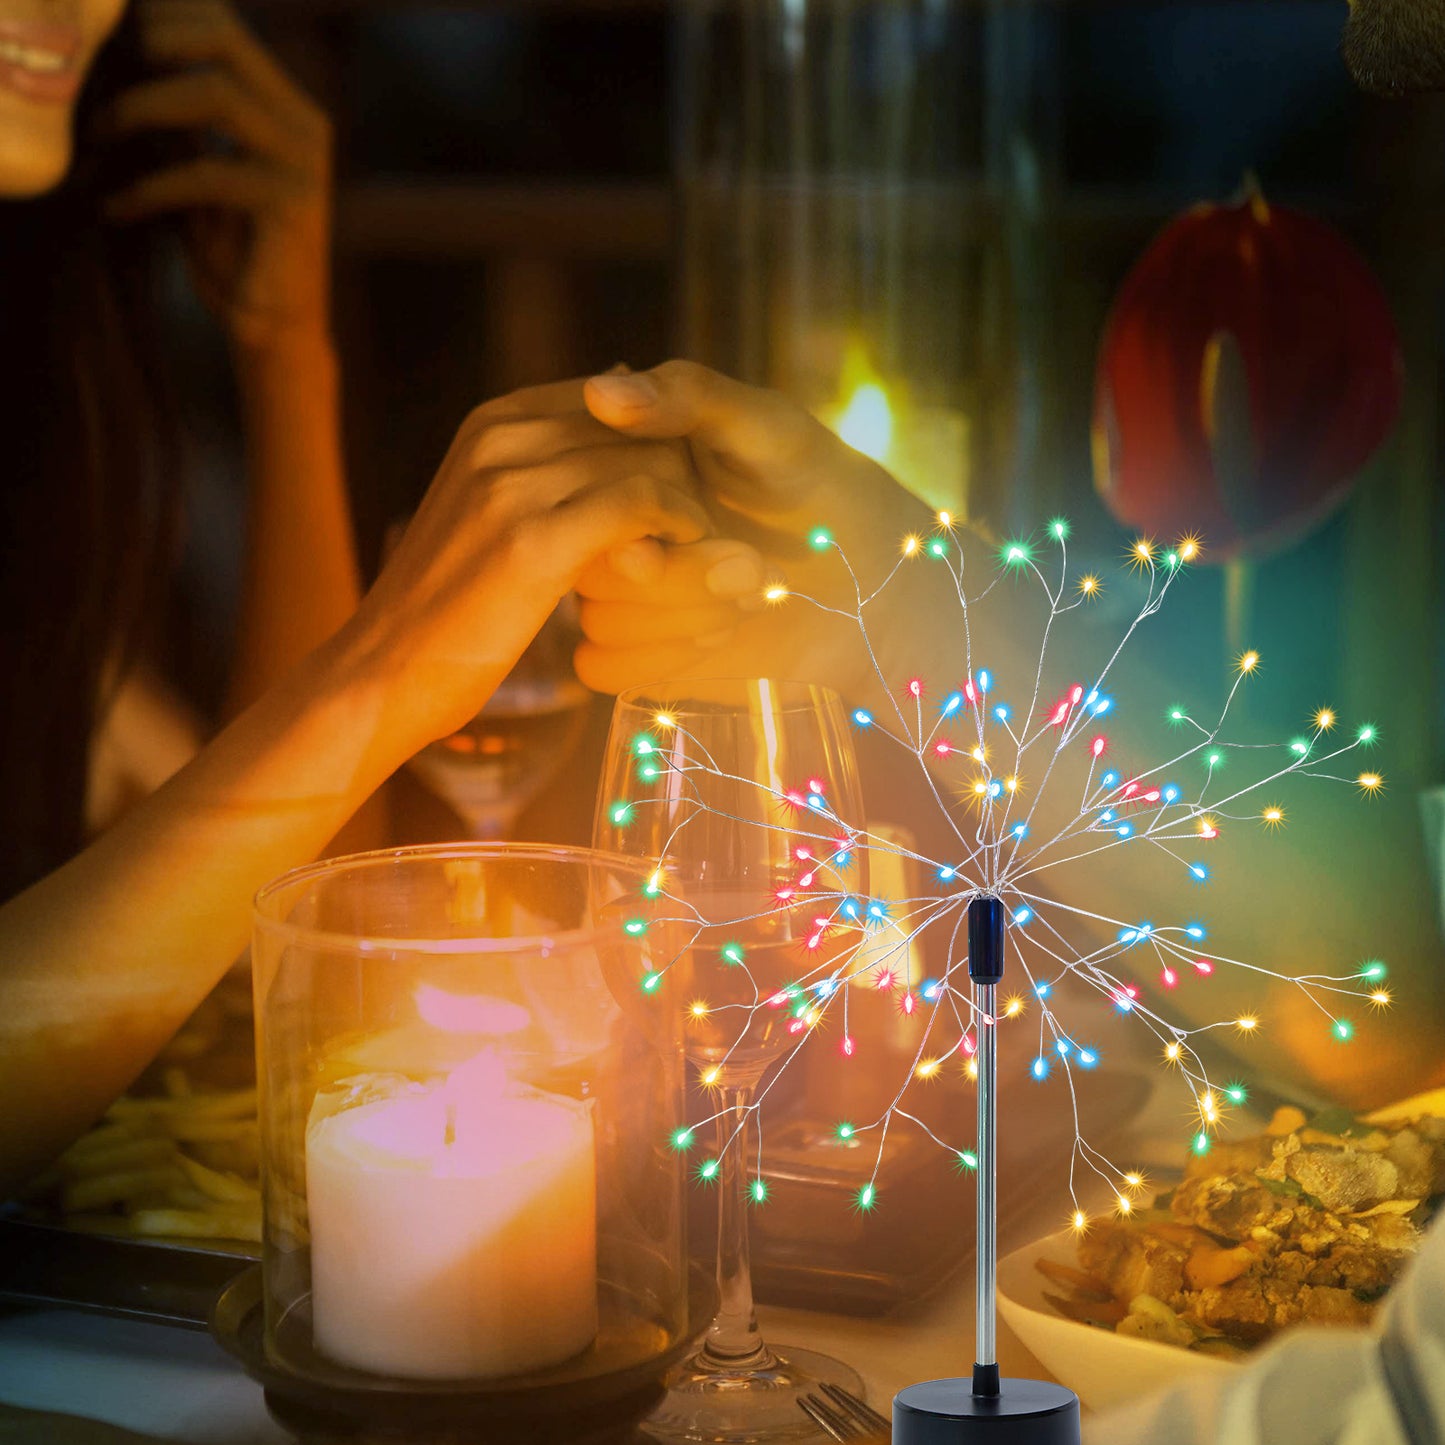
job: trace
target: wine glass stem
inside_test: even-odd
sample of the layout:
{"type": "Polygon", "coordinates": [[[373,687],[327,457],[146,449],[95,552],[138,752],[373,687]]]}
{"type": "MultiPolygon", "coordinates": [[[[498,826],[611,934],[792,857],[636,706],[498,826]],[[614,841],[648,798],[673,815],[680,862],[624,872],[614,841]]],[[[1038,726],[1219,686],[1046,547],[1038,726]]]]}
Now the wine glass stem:
{"type": "Polygon", "coordinates": [[[469,838],[476,841],[493,842],[506,839],[521,812],[520,808],[510,803],[505,803],[490,807],[466,807],[453,803],[453,807],[461,817],[469,838]]]}
{"type": "Polygon", "coordinates": [[[696,1360],[703,1368],[732,1371],[769,1368],[775,1361],[760,1335],[756,1322],[751,1280],[747,1182],[748,1138],[751,1106],[755,1087],[752,1083],[725,1089],[726,1105],[718,1114],[717,1127],[720,1168],[718,1178],[719,1198],[717,1272],[720,1305],[696,1360]]]}

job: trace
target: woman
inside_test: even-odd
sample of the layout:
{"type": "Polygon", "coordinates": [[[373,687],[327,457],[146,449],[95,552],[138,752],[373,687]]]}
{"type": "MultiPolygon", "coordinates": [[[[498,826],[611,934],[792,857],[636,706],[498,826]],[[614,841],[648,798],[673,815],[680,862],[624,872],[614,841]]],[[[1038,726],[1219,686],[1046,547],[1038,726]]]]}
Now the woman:
{"type": "Polygon", "coordinates": [[[213,0],[161,0],[123,16],[114,0],[66,6],[0,2],[0,194],[27,198],[0,208],[0,330],[12,343],[0,408],[13,448],[4,481],[4,627],[0,655],[27,705],[10,711],[0,749],[0,796],[6,799],[8,845],[0,862],[0,898],[42,875],[187,759],[200,729],[166,691],[150,653],[173,548],[180,476],[152,316],[179,218],[194,281],[224,327],[234,361],[248,453],[249,548],[228,708],[233,712],[349,615],[359,595],[337,441],[336,365],[327,326],[328,140],[326,119],[290,84],[225,6],[213,0]],[[215,131],[236,148],[232,156],[205,155],[185,132],[215,131]],[[122,27],[101,53],[78,118],[70,114],[89,64],[117,20],[122,27]],[[73,130],[82,136],[78,165],[70,166],[73,130]]]}
{"type": "Polygon", "coordinates": [[[334,433],[334,369],[324,336],[325,127],[226,11],[209,0],[163,0],[125,16],[120,0],[0,0],[0,190],[5,300],[0,332],[10,348],[3,563],[5,660],[12,683],[0,760],[7,831],[7,878],[28,886],[0,909],[0,1191],[25,1178],[86,1127],[152,1057],[245,944],[254,889],[317,851],[405,758],[475,715],[590,558],[649,536],[690,543],[705,533],[676,445],[623,438],[586,415],[575,383],[533,390],[478,409],[463,425],[414,521],[372,592],[351,612],[354,583],[334,433]],[[80,852],[86,759],[105,703],[138,654],[173,511],[155,396],[156,370],[131,323],[145,314],[148,255],[135,227],[194,206],[212,214],[190,236],[199,281],[227,323],[237,360],[253,468],[251,605],[234,695],[245,710],[181,770],[80,852]],[[226,155],[189,155],[118,184],[88,154],[72,161],[72,135],[84,133],[93,124],[111,138],[206,127],[235,143],[226,155]],[[182,70],[76,107],[90,70],[122,65],[125,49],[101,52],[112,41],[182,70]]]}

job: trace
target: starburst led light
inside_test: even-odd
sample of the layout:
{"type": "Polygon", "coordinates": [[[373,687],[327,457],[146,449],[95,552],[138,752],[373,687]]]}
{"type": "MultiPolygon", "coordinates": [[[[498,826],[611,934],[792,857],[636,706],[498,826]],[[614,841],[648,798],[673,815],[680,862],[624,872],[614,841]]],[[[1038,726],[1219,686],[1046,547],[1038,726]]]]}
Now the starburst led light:
{"type": "MultiPolygon", "coordinates": [[[[849,710],[855,728],[882,736],[915,763],[954,843],[949,857],[925,858],[834,812],[824,779],[800,779],[771,793],[776,827],[787,835],[796,875],[757,910],[728,924],[799,918],[796,976],[783,988],[753,976],[742,944],[715,945],[721,964],[748,977],[751,999],[716,1003],[688,994],[690,1019],[735,1020],[739,1046],[770,1013],[785,1018],[785,1055],[741,1118],[728,1105],[671,1136],[672,1148],[689,1150],[705,1124],[735,1119],[726,1147],[737,1147],[749,1123],[761,1124],[769,1092],[803,1048],[828,1039],[844,1068],[870,1067],[850,1027],[850,1012],[884,993],[916,1034],[912,1056],[879,1117],[837,1123],[839,1140],[877,1142],[872,1172],[854,1201],[863,1213],[884,1207],[876,1181],[890,1130],[901,1123],[921,1129],[965,1171],[977,1170],[982,1151],[975,1140],[946,1141],[909,1109],[910,1096],[952,1069],[977,1081],[979,1048],[996,1027],[1028,1027],[1033,1048],[1022,1072],[1031,1087],[1064,1088],[1076,1129],[1067,1175],[1075,1231],[1090,1224],[1081,1191],[1112,1201],[1113,1213],[1129,1212],[1143,1180],[1089,1143],[1078,1128],[1075,1088],[1100,1061],[1079,1002],[1095,999],[1155,1035],[1160,1063],[1191,1095],[1186,1149],[1202,1155],[1247,1093],[1244,1083],[1215,1084],[1204,1056],[1207,1037],[1231,1030],[1246,1044],[1265,1027],[1253,1011],[1191,1026],[1165,1015],[1166,1000],[1229,969],[1292,985],[1320,1014],[1322,1036],[1347,1045],[1355,1025],[1337,1004],[1342,995],[1378,1010],[1390,1004],[1385,965],[1375,959],[1340,973],[1287,974],[1209,951],[1203,921],[1148,919],[1149,860],[1205,885],[1212,873],[1205,859],[1240,821],[1275,831],[1287,822],[1279,792],[1296,776],[1344,783],[1369,798],[1384,786],[1377,770],[1353,772],[1340,760],[1379,741],[1373,723],[1335,743],[1336,710],[1319,707],[1302,735],[1277,744],[1232,742],[1225,730],[1237,694],[1265,671],[1258,651],[1239,654],[1217,718],[1201,722],[1182,702],[1149,711],[1172,742],[1157,765],[1127,770],[1111,762],[1107,726],[1119,706],[1106,688],[1121,655],[1202,549],[1193,535],[1169,547],[1141,537],[1125,556],[1143,600],[1100,672],[1054,696],[1044,694],[1045,666],[1059,622],[1103,590],[1097,576],[1069,574],[1067,521],[1054,518],[1039,538],[1006,541],[973,593],[949,515],[940,514],[937,534],[904,538],[883,581],[866,588],[830,531],[818,526],[808,536],[814,550],[833,553],[851,581],[854,605],[844,609],[774,583],[764,597],[850,619],[889,705],[849,710]],[[891,678],[869,632],[866,610],[905,566],[941,568],[957,610],[958,673],[940,683],[917,676],[891,678]],[[973,613],[1001,580],[1027,578],[1040,587],[1049,609],[1036,653],[984,659],[973,613]],[[970,983],[966,941],[969,906],[978,898],[1001,902],[1010,993],[994,1015],[982,1012],[970,983]],[[1116,871],[1118,916],[1051,897],[1050,881],[1081,861],[1115,853],[1132,866],[1116,871]],[[917,897],[863,896],[850,887],[850,866],[860,848],[906,857],[926,883],[917,897]],[[915,977],[916,939],[941,931],[946,953],[941,978],[915,977]]],[[[613,823],[628,827],[641,810],[691,793],[703,811],[697,774],[759,788],[669,744],[685,729],[677,716],[660,714],[633,750],[658,781],[608,805],[613,823]]],[[[643,994],[657,995],[669,968],[684,966],[706,926],[681,893],[670,893],[661,859],[644,890],[686,940],[673,957],[639,980],[643,994]]],[[[769,1200],[760,1127],[750,1201],[769,1200]]],[[[720,1168],[715,1156],[694,1167],[699,1181],[712,1182],[720,1168]]],[[[715,1087],[727,1058],[703,1068],[701,1082],[715,1087]]]]}

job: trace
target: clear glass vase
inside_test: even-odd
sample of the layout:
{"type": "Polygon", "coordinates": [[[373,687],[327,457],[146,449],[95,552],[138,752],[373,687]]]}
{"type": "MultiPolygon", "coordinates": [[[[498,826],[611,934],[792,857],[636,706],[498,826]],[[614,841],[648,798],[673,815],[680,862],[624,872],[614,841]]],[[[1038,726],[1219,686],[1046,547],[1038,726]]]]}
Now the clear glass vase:
{"type": "Polygon", "coordinates": [[[961,517],[1027,506],[1030,472],[1036,466],[1051,269],[1039,237],[1055,171],[1057,107],[1049,21],[1030,0],[676,0],[675,165],[681,216],[681,344],[687,356],[791,395],[930,505],[961,517]]]}

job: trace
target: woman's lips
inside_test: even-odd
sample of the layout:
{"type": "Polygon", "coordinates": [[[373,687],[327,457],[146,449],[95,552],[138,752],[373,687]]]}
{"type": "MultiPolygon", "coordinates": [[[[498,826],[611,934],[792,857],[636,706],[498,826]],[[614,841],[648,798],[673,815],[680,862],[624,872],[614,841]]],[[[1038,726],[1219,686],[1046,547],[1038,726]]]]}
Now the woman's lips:
{"type": "Polygon", "coordinates": [[[80,63],[82,36],[75,27],[53,24],[0,21],[0,86],[28,100],[43,103],[64,103],[72,101],[78,93],[82,79],[80,63]]]}

